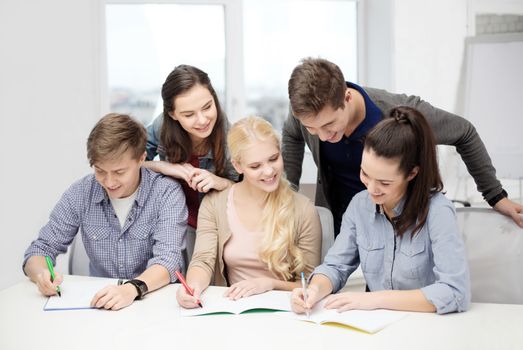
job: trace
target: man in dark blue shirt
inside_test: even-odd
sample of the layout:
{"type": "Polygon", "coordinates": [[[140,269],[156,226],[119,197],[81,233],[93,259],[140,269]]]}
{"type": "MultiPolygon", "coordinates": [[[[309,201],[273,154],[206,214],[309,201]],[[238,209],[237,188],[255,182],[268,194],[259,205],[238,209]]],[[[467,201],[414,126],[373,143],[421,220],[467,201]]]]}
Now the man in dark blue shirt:
{"type": "Polygon", "coordinates": [[[393,94],[381,89],[364,88],[346,81],[338,66],[326,59],[304,59],[292,72],[288,88],[291,108],[291,112],[284,125],[282,138],[284,163],[288,179],[298,188],[301,175],[305,143],[309,146],[318,169],[316,196],[316,205],[327,207],[333,212],[335,224],[335,235],[339,233],[341,218],[354,194],[365,188],[359,179],[361,157],[363,146],[362,139],[370,129],[380,121],[385,113],[395,107],[403,105],[415,108],[422,112],[431,125],[438,144],[455,146],[486,201],[499,212],[512,217],[519,226],[523,227],[523,206],[508,199],[507,194],[496,177],[494,168],[484,145],[472,124],[463,118],[434,107],[416,96],[409,96],[402,94],[393,94]]]}

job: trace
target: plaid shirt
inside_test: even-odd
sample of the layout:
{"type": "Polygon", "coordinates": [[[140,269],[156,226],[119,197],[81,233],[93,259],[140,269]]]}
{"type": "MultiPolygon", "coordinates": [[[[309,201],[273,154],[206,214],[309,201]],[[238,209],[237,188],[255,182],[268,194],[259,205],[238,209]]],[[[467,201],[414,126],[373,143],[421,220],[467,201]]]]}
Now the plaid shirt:
{"type": "Polygon", "coordinates": [[[169,271],[172,283],[177,279],[173,273],[183,267],[183,259],[181,249],[184,240],[187,218],[187,211],[184,194],[178,182],[142,167],[141,172],[141,180],[137,196],[122,228],[105,190],[96,180],[94,174],[89,175],[74,183],[64,194],[51,213],[49,221],[40,231],[38,239],[32,242],[24,255],[24,265],[30,256],[50,256],[54,261],[59,253],[65,253],[79,229],[90,262],[89,267],[91,276],[131,279],[139,275],[152,265],[157,264],[163,266],[169,271]]]}

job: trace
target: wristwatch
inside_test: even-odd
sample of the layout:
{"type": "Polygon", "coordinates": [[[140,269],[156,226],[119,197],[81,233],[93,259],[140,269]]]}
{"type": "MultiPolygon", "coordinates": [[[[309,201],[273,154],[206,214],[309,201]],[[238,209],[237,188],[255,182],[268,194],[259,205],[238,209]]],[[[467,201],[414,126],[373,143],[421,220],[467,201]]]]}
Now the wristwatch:
{"type": "Polygon", "coordinates": [[[488,201],[488,204],[492,207],[494,207],[498,202],[504,198],[507,198],[508,196],[507,192],[504,190],[502,190],[502,192],[492,198],[488,201]]]}
{"type": "Polygon", "coordinates": [[[148,292],[148,288],[147,284],[143,281],[138,279],[133,279],[128,281],[127,281],[123,284],[132,284],[136,289],[138,293],[137,298],[136,296],[135,300],[139,300],[143,298],[147,293],[148,292]]]}

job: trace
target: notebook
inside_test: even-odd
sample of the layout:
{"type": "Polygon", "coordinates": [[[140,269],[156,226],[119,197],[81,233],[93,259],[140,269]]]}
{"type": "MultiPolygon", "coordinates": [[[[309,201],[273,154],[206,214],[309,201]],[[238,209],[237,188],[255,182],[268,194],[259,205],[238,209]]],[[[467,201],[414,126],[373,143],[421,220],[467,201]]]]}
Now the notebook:
{"type": "Polygon", "coordinates": [[[400,320],[409,313],[405,312],[379,309],[373,310],[351,310],[340,313],[334,309],[325,309],[323,306],[326,301],[322,301],[313,307],[309,317],[306,315],[290,314],[290,317],[305,321],[313,322],[319,324],[326,324],[328,323],[344,325],[361,330],[368,333],[376,333],[394,322],[400,320]]]}
{"type": "Polygon", "coordinates": [[[211,286],[206,289],[200,297],[203,307],[191,309],[180,308],[180,316],[191,316],[226,313],[234,314],[238,314],[250,311],[262,311],[266,310],[277,311],[291,311],[290,304],[290,292],[284,291],[269,291],[264,293],[243,298],[236,300],[231,300],[223,296],[228,287],[215,287],[211,286]]]}
{"type": "Polygon", "coordinates": [[[107,279],[95,278],[85,281],[77,281],[73,279],[67,279],[67,275],[66,277],[60,286],[61,292],[61,297],[57,296],[50,296],[44,306],[44,311],[67,310],[92,309],[90,303],[95,294],[106,286],[113,284],[117,284],[117,279],[107,279]]]}

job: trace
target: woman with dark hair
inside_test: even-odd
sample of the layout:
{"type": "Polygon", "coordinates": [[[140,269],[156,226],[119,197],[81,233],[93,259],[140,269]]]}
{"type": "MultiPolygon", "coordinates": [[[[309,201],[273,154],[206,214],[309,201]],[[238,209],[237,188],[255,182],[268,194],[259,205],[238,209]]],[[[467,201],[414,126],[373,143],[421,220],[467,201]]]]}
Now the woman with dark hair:
{"type": "Polygon", "coordinates": [[[291,303],[294,311],[302,313],[329,294],[338,292],[345,284],[351,273],[361,264],[367,286],[367,292],[348,292],[331,295],[324,302],[325,308],[343,311],[354,309],[385,309],[442,313],[466,311],[470,302],[470,285],[468,268],[463,243],[458,230],[454,206],[441,192],[443,186],[438,169],[434,136],[428,123],[420,112],[410,107],[397,107],[368,134],[365,140],[360,175],[361,180],[367,189],[356,195],[343,215],[341,231],[322,264],[314,270],[305,299],[303,289],[294,289],[291,303]]]}
{"type": "Polygon", "coordinates": [[[219,100],[207,74],[198,68],[187,65],[178,65],[168,76],[162,87],[162,97],[164,106],[163,115],[157,117],[153,123],[148,126],[147,157],[146,167],[177,179],[181,182],[184,191],[189,212],[188,223],[187,246],[188,259],[190,259],[194,242],[194,231],[197,225],[198,210],[203,194],[213,190],[223,190],[238,178],[228,158],[226,148],[226,135],[228,127],[228,122],[225,114],[221,108],[219,100]],[[159,154],[160,161],[151,161],[159,154]]]}

